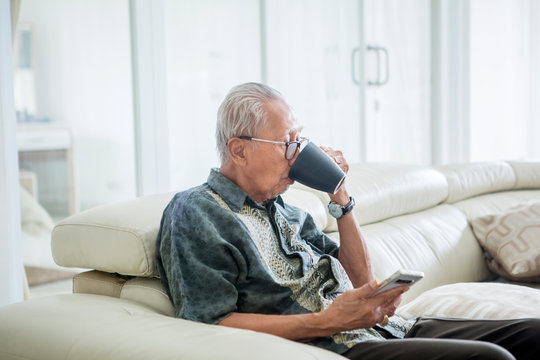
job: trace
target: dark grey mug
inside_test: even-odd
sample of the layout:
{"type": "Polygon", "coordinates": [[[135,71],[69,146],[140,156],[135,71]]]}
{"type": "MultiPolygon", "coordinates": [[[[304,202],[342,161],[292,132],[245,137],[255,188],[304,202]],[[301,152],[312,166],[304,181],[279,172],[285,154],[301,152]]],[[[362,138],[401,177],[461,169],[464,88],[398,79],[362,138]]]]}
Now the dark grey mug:
{"type": "Polygon", "coordinates": [[[346,175],[330,156],[329,156],[315,144],[310,142],[299,154],[292,166],[289,173],[289,178],[307,186],[327,193],[334,194],[339,190],[346,176],[346,175]]]}

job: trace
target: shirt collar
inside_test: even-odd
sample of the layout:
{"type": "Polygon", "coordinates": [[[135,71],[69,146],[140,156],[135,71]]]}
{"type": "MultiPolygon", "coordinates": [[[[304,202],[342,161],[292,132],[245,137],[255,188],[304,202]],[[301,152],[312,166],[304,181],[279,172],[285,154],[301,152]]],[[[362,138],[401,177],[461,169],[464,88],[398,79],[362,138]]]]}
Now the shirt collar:
{"type": "MultiPolygon", "coordinates": [[[[246,201],[249,201],[251,206],[261,207],[243,191],[240,187],[220,173],[219,168],[212,168],[208,177],[207,182],[211,189],[217,193],[227,204],[233,211],[238,212],[242,207],[246,201]]],[[[282,206],[285,204],[279,194],[276,198],[268,201],[271,202],[275,201],[282,206]]]]}
{"type": "Polygon", "coordinates": [[[284,207],[284,202],[281,196],[279,194],[274,200],[280,205],[283,207],[284,207]]]}

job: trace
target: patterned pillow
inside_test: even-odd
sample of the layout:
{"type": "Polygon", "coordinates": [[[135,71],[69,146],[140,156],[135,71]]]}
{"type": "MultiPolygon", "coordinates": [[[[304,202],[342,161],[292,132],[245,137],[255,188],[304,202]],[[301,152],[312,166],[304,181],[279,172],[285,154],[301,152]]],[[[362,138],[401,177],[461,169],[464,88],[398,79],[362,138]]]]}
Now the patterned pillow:
{"type": "Polygon", "coordinates": [[[518,285],[495,283],[458,283],[454,284],[441,286],[423,293],[414,300],[399,308],[397,313],[407,319],[423,316],[476,319],[507,319],[540,317],[540,290],[518,285]]]}
{"type": "Polygon", "coordinates": [[[540,202],[529,202],[512,208],[504,213],[479,217],[472,220],[471,225],[477,239],[487,254],[488,265],[492,271],[506,278],[519,281],[540,282],[540,202]]]}

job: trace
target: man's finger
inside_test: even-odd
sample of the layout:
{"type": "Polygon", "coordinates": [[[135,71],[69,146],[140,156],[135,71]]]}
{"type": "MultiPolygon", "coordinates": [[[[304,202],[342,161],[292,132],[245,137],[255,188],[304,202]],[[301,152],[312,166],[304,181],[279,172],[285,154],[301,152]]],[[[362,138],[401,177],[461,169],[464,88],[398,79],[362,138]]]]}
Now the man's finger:
{"type": "Polygon", "coordinates": [[[389,304],[396,300],[396,299],[404,293],[409,290],[409,286],[400,286],[383,292],[373,297],[376,299],[381,302],[379,303],[382,304],[389,304]]]}
{"type": "Polygon", "coordinates": [[[377,281],[373,280],[369,282],[358,288],[353,290],[356,294],[358,298],[368,298],[373,296],[373,295],[376,291],[378,287],[377,281]]]}

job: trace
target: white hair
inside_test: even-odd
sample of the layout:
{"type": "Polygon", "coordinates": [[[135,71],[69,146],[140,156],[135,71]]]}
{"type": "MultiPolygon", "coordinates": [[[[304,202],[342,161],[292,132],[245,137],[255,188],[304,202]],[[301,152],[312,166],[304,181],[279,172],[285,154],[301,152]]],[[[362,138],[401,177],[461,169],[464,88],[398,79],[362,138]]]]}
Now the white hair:
{"type": "Polygon", "coordinates": [[[258,83],[251,82],[238,85],[231,89],[219,107],[217,115],[216,136],[216,146],[222,165],[228,160],[229,156],[227,144],[230,139],[237,136],[257,136],[259,131],[266,125],[266,114],[264,110],[265,103],[272,100],[277,100],[282,101],[287,104],[282,95],[276,90],[266,85],[258,83]]]}

